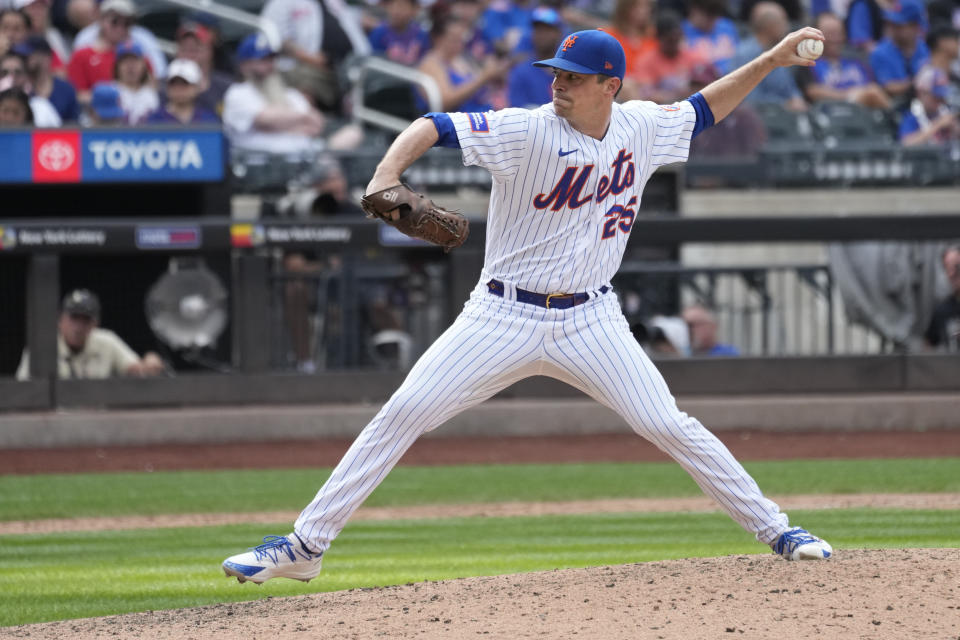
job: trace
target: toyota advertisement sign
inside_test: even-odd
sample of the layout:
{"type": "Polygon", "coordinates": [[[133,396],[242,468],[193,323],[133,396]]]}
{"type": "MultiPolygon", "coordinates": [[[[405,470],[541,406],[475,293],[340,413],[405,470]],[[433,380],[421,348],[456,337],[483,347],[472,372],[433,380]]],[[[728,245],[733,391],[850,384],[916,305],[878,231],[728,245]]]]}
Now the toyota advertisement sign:
{"type": "Polygon", "coordinates": [[[221,130],[194,129],[104,129],[75,130],[0,131],[0,183],[82,183],[141,182],[215,182],[223,179],[225,157],[224,140],[221,130]]]}

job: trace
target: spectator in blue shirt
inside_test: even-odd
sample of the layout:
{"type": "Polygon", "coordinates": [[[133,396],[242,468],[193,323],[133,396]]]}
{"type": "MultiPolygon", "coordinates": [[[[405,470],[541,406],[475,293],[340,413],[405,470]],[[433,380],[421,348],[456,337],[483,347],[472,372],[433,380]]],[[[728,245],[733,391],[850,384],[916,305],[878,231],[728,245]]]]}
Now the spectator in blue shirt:
{"type": "MultiPolygon", "coordinates": [[[[751,14],[751,37],[742,42],[738,50],[736,68],[752,60],[781,40],[790,31],[786,12],[781,5],[773,2],[760,2],[755,5],[751,14]]],[[[806,110],[807,106],[790,70],[785,67],[780,67],[769,73],[747,97],[745,102],[749,104],[778,104],[790,110],[797,111],[806,110]]]]}
{"type": "Polygon", "coordinates": [[[733,63],[736,56],[739,39],[736,25],[728,18],[723,16],[724,10],[723,0],[690,0],[687,17],[683,24],[684,35],[687,47],[698,51],[711,62],[721,74],[726,74],[735,68],[733,63]]]}
{"type": "Polygon", "coordinates": [[[552,100],[552,72],[549,68],[535,67],[531,64],[535,61],[551,57],[556,50],[563,34],[561,18],[557,11],[551,8],[539,7],[532,13],[532,34],[531,38],[534,49],[531,56],[514,67],[508,77],[508,90],[509,106],[527,108],[538,107],[552,100]]]}
{"type": "Polygon", "coordinates": [[[220,120],[212,111],[196,104],[203,79],[203,74],[196,62],[186,59],[177,59],[169,63],[166,86],[166,102],[161,108],[153,112],[147,119],[148,124],[219,124],[220,120]]]}
{"type": "Polygon", "coordinates": [[[718,342],[718,324],[713,313],[702,305],[696,304],[684,309],[682,316],[689,329],[691,356],[736,356],[740,355],[739,351],[735,346],[718,342]]]}
{"type": "MultiPolygon", "coordinates": [[[[494,0],[488,4],[482,15],[482,34],[487,41],[492,43],[499,52],[504,53],[517,51],[519,45],[525,40],[529,41],[532,13],[536,5],[529,0],[494,0]]],[[[522,52],[530,50],[521,48],[522,52]]]]}
{"type": "Polygon", "coordinates": [[[960,115],[947,104],[949,80],[946,74],[938,68],[928,65],[921,70],[916,79],[915,86],[916,96],[911,102],[908,110],[903,116],[900,127],[900,141],[905,146],[913,146],[933,144],[941,144],[951,141],[960,140],[960,115]]]}
{"type": "Polygon", "coordinates": [[[921,35],[926,19],[924,5],[918,0],[900,0],[895,9],[885,12],[889,36],[880,41],[870,56],[870,63],[876,80],[894,100],[908,98],[914,78],[921,67],[929,58],[929,51],[921,35]]]}
{"type": "MultiPolygon", "coordinates": [[[[484,23],[484,3],[479,0],[451,0],[447,2],[435,2],[430,9],[430,16],[431,26],[454,19],[469,25],[469,32],[464,50],[464,55],[476,64],[482,65],[488,58],[494,55],[495,51],[494,43],[485,36],[483,27],[484,23]]],[[[436,45],[431,39],[431,46],[436,45]]]]}
{"type": "Polygon", "coordinates": [[[832,100],[850,102],[873,108],[890,108],[890,101],[886,94],[873,80],[872,73],[859,59],[845,50],[846,40],[844,26],[839,17],[831,13],[821,13],[816,19],[816,27],[822,31],[826,39],[822,56],[817,60],[814,67],[797,69],[797,76],[808,100],[812,102],[832,100]]]}
{"type": "Polygon", "coordinates": [[[416,65],[430,46],[429,35],[417,19],[419,11],[419,0],[383,0],[382,5],[386,14],[386,20],[369,33],[369,38],[373,52],[397,63],[412,66],[416,65]]]}
{"type": "Polygon", "coordinates": [[[884,19],[883,10],[876,0],[852,0],[848,7],[845,27],[850,45],[868,53],[871,52],[883,36],[883,26],[884,19]]]}
{"type": "Polygon", "coordinates": [[[189,20],[181,23],[176,32],[176,51],[175,58],[192,60],[197,64],[203,75],[196,103],[219,115],[223,110],[223,99],[234,79],[233,74],[224,72],[217,68],[215,63],[217,54],[216,43],[218,36],[212,28],[198,22],[189,20]]]}
{"type": "Polygon", "coordinates": [[[481,66],[476,64],[466,55],[465,48],[472,26],[459,19],[448,17],[434,23],[431,29],[432,48],[421,61],[419,69],[431,77],[436,83],[441,96],[441,111],[484,112],[498,107],[493,104],[494,84],[505,86],[506,77],[513,65],[511,59],[489,56],[481,66]]]}
{"type": "Polygon", "coordinates": [[[27,69],[31,82],[33,94],[47,99],[57,112],[63,122],[75,122],[79,119],[81,111],[76,92],[72,85],[65,80],[53,74],[52,69],[52,50],[46,39],[40,36],[32,36],[13,49],[26,59],[27,69]]]}

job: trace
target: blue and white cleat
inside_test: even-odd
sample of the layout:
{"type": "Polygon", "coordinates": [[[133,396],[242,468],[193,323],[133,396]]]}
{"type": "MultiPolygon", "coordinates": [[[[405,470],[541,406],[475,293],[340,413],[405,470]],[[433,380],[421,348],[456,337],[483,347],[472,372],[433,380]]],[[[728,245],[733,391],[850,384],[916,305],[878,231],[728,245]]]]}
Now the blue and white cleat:
{"type": "Polygon", "coordinates": [[[788,560],[818,560],[830,558],[833,554],[833,550],[830,544],[799,527],[795,527],[784,532],[771,546],[774,553],[788,560]]]}
{"type": "Polygon", "coordinates": [[[248,581],[260,584],[272,578],[283,577],[308,582],[319,574],[321,570],[322,553],[316,553],[309,550],[295,532],[285,536],[267,536],[263,538],[263,543],[243,553],[229,557],[223,562],[222,567],[227,576],[236,577],[240,583],[248,581]]]}

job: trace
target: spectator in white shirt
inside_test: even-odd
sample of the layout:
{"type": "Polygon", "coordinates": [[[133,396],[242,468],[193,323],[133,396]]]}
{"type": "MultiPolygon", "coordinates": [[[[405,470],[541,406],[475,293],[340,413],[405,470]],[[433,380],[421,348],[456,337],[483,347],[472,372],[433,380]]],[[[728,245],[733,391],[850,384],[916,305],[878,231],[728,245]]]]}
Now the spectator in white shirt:
{"type": "Polygon", "coordinates": [[[316,138],[323,132],[325,123],[323,116],[313,108],[302,94],[286,85],[274,66],[275,55],[262,33],[249,35],[238,47],[236,57],[239,69],[244,81],[230,86],[224,98],[223,124],[233,145],[239,149],[281,154],[296,154],[316,149],[320,141],[316,138]]]}
{"type": "Polygon", "coordinates": [[[341,0],[267,0],[260,16],[272,21],[278,27],[282,40],[281,56],[277,62],[277,67],[290,85],[300,90],[312,100],[317,107],[325,111],[340,112],[342,94],[336,71],[342,61],[350,54],[369,55],[372,49],[356,14],[341,0]]]}
{"type": "Polygon", "coordinates": [[[146,119],[148,115],[159,108],[159,100],[158,93],[153,84],[149,68],[139,45],[135,43],[123,43],[117,47],[114,71],[115,85],[120,95],[121,105],[126,115],[127,124],[137,125],[146,119]]]}

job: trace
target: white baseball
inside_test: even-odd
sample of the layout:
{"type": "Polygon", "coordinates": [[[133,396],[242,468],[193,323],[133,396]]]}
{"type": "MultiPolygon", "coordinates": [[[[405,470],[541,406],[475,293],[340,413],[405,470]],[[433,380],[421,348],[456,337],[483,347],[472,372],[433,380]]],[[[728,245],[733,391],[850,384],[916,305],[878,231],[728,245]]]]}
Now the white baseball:
{"type": "Polygon", "coordinates": [[[797,54],[801,57],[810,60],[816,60],[822,55],[823,49],[823,42],[819,40],[811,38],[808,38],[801,41],[797,46],[797,54]]]}

